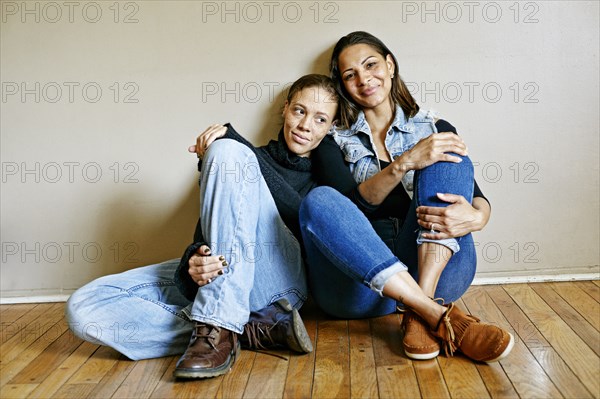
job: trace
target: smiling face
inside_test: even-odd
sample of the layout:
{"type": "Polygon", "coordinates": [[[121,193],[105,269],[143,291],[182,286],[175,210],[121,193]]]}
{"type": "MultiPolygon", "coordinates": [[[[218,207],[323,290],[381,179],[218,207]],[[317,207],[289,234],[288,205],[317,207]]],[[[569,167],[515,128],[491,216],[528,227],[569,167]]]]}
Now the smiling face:
{"type": "Polygon", "coordinates": [[[367,44],[356,44],[347,47],[341,52],[338,58],[339,66],[339,70],[344,87],[353,100],[355,102],[364,109],[373,109],[383,105],[389,107],[391,103],[390,93],[392,86],[392,78],[394,75],[394,63],[391,56],[387,55],[385,58],[371,46],[367,44]]]}
{"type": "Polygon", "coordinates": [[[312,87],[307,87],[294,94],[290,101],[286,101],[283,113],[284,121],[283,131],[285,140],[289,150],[301,157],[308,157],[313,149],[317,147],[329,130],[334,120],[338,105],[336,99],[326,90],[317,86],[312,87]]]}

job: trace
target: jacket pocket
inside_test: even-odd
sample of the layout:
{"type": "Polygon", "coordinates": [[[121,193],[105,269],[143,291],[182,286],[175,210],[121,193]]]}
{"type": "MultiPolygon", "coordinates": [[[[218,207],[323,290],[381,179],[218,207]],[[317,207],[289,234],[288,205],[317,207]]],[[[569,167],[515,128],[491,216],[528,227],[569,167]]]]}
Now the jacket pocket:
{"type": "Polygon", "coordinates": [[[365,157],[370,156],[374,156],[373,152],[364,147],[362,143],[345,142],[340,145],[340,147],[344,155],[344,159],[348,162],[353,164],[365,157]]]}

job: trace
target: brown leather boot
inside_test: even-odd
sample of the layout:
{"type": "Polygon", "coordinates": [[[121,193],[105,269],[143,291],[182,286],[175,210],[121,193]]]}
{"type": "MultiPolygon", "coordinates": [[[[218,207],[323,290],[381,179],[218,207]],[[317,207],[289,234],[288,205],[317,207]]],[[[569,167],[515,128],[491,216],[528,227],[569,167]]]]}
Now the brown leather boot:
{"type": "Polygon", "coordinates": [[[452,303],[451,303],[445,313],[442,317],[437,327],[433,332],[434,336],[441,338],[447,355],[452,356],[455,351],[459,350],[465,355],[473,360],[490,363],[500,360],[507,356],[512,349],[514,342],[512,334],[496,326],[480,322],[478,318],[468,315],[464,313],[452,303]]]}
{"type": "Polygon", "coordinates": [[[237,338],[237,334],[227,329],[200,322],[196,322],[187,350],[182,356],[177,363],[173,374],[177,378],[184,378],[188,379],[213,377],[227,373],[232,367],[236,359],[239,355],[240,345],[237,338]]]}
{"type": "Polygon", "coordinates": [[[307,353],[312,352],[313,348],[312,343],[300,316],[297,309],[293,308],[287,299],[282,298],[267,307],[256,312],[251,312],[249,322],[245,325],[243,334],[240,337],[240,341],[243,348],[252,349],[267,349],[288,348],[301,353],[307,353]]]}

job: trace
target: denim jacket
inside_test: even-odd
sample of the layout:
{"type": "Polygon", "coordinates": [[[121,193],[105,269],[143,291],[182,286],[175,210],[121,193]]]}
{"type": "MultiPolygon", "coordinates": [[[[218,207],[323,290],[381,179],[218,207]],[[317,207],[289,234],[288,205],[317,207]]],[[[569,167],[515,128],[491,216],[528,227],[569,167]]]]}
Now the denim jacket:
{"type": "MultiPolygon", "coordinates": [[[[377,153],[372,138],[371,132],[363,111],[360,111],[356,122],[348,130],[333,130],[332,134],[334,139],[342,151],[345,159],[349,164],[350,170],[355,180],[360,184],[380,171],[377,153]]],[[[396,106],[395,117],[385,138],[385,146],[393,160],[417,144],[419,140],[437,132],[433,111],[420,110],[415,116],[407,120],[401,108],[396,106]]],[[[414,170],[410,170],[404,177],[402,183],[407,193],[412,199],[414,170]]]]}

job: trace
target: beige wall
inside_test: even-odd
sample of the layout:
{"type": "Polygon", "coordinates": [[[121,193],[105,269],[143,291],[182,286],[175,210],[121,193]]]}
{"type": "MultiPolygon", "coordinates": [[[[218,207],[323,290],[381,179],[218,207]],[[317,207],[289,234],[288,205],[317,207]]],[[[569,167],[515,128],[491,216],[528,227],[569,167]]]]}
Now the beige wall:
{"type": "Polygon", "coordinates": [[[599,83],[599,3],[595,1],[469,2],[406,1],[290,2],[99,1],[83,2],[1,1],[1,159],[2,163],[1,226],[2,255],[1,280],[2,297],[67,294],[95,277],[179,256],[191,238],[197,215],[196,159],[185,150],[207,124],[230,121],[255,144],[263,144],[277,132],[282,89],[297,77],[308,72],[324,72],[333,45],[339,37],[353,30],[367,30],[383,39],[399,58],[401,73],[424,108],[431,108],[458,127],[476,164],[476,178],[492,203],[493,217],[485,231],[476,234],[479,259],[478,278],[556,275],[560,277],[599,272],[599,83]]]}

